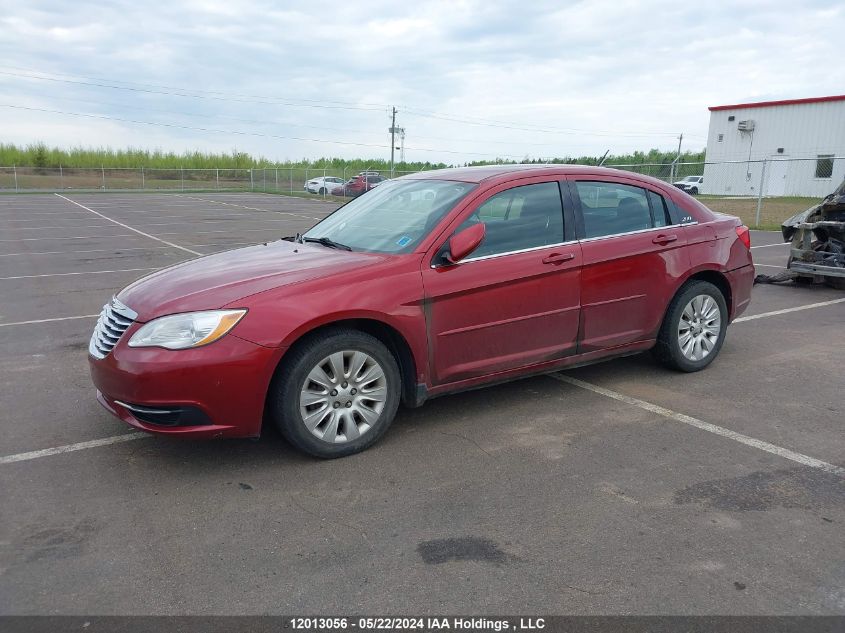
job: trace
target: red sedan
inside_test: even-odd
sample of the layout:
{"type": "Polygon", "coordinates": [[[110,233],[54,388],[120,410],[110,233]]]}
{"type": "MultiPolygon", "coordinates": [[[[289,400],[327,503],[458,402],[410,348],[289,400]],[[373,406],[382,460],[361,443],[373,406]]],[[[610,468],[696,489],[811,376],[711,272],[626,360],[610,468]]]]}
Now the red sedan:
{"type": "Polygon", "coordinates": [[[384,182],[385,178],[377,175],[359,175],[352,178],[342,185],[331,190],[331,194],[335,196],[344,197],[356,197],[374,188],[384,182]]]}
{"type": "Polygon", "coordinates": [[[700,371],[718,356],[729,323],[747,308],[754,274],[748,229],[736,218],[714,213],[688,195],[658,180],[612,169],[577,166],[518,166],[455,169],[421,173],[390,181],[335,211],[302,236],[208,256],[154,273],[123,289],[104,309],[91,340],[89,360],[100,403],[127,423],[150,432],[193,437],[257,437],[265,414],[296,447],[320,457],[337,457],[361,451],[376,442],[390,426],[400,403],[415,408],[429,398],[490,383],[652,349],[659,362],[682,372],[700,371]]]}

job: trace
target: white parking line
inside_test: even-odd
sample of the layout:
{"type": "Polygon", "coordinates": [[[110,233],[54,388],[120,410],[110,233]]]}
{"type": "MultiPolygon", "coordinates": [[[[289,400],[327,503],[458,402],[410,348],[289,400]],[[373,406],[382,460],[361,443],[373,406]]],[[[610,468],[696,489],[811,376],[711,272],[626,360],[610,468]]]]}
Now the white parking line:
{"type": "Polygon", "coordinates": [[[833,474],[845,477],[845,468],[751,437],[651,403],[616,392],[569,376],[551,373],[550,377],[565,383],[596,393],[659,415],[735,441],[807,466],[812,467],[833,474]]]}
{"type": "MultiPolygon", "coordinates": [[[[109,249],[94,249],[84,250],[62,251],[32,252],[24,252],[0,254],[0,257],[22,256],[33,255],[73,254],[97,253],[102,252],[118,253],[123,251],[142,250],[149,250],[170,248],[167,246],[149,246],[147,247],[113,248],[109,249]]],[[[193,245],[197,247],[202,245],[193,245]]]]}
{"type": "Polygon", "coordinates": [[[828,301],[820,302],[811,304],[773,311],[752,315],[740,317],[734,320],[732,323],[737,323],[764,318],[806,310],[828,306],[845,302],[845,298],[841,298],[828,301]]]}
{"type": "Polygon", "coordinates": [[[778,268],[783,269],[787,267],[780,265],[771,265],[755,263],[754,266],[757,267],[763,267],[778,268]]]}
{"type": "MultiPolygon", "coordinates": [[[[117,254],[127,251],[142,250],[140,251],[171,248],[168,246],[149,246],[147,247],[129,247],[127,248],[119,247],[108,249],[99,249],[60,251],[32,252],[23,252],[0,254],[1,257],[40,255],[69,254],[81,254],[107,252],[117,254]]],[[[203,247],[226,247],[231,246],[254,245],[262,242],[227,242],[229,243],[211,244],[191,244],[194,248],[203,247]]]]}
{"type": "Polygon", "coordinates": [[[56,196],[63,199],[100,217],[134,232],[172,247],[199,256],[203,255],[201,253],[159,238],[112,219],[98,212],[59,194],[53,194],[56,196]]]}
{"type": "Polygon", "coordinates": [[[23,321],[18,322],[0,323],[0,327],[35,324],[60,321],[81,319],[94,318],[99,317],[99,314],[93,314],[89,315],[85,315],[62,317],[43,319],[23,321]]]}
{"type": "Polygon", "coordinates": [[[262,208],[253,207],[232,203],[201,198],[188,195],[182,195],[184,197],[195,200],[216,204],[241,208],[256,211],[276,213],[295,216],[298,217],[315,220],[320,220],[324,218],[315,217],[297,213],[274,210],[262,208]]]}
{"type": "Polygon", "coordinates": [[[8,231],[16,230],[18,231],[27,230],[31,231],[36,230],[63,230],[83,228],[110,228],[109,225],[103,224],[98,225],[80,225],[60,226],[62,227],[55,226],[23,227],[9,227],[3,230],[8,231]]]}
{"type": "Polygon", "coordinates": [[[223,233],[227,234],[247,232],[268,232],[277,230],[276,228],[264,227],[265,228],[248,229],[238,228],[218,230],[194,231],[190,233],[178,232],[164,232],[158,233],[161,235],[173,236],[184,235],[213,234],[218,234],[223,233]]]}
{"type": "Polygon", "coordinates": [[[780,246],[788,246],[791,244],[788,242],[781,242],[783,243],[768,244],[753,246],[751,247],[752,249],[769,247],[780,246]]]}
{"type": "Polygon", "coordinates": [[[45,274],[25,275],[4,277],[0,277],[0,280],[12,280],[34,278],[82,275],[115,273],[141,271],[160,270],[162,267],[147,267],[141,268],[120,269],[100,271],[86,271],[59,273],[45,274]]]}
{"type": "Polygon", "coordinates": [[[0,464],[4,464],[30,460],[59,454],[124,442],[152,437],[151,435],[140,432],[130,433],[83,442],[55,447],[34,451],[3,456],[0,456],[0,464]]]}
{"type": "Polygon", "coordinates": [[[35,241],[63,240],[72,239],[100,239],[118,237],[135,237],[131,234],[118,234],[108,235],[98,234],[100,235],[78,236],[43,237],[34,238],[0,239],[0,242],[12,242],[35,241]]]}

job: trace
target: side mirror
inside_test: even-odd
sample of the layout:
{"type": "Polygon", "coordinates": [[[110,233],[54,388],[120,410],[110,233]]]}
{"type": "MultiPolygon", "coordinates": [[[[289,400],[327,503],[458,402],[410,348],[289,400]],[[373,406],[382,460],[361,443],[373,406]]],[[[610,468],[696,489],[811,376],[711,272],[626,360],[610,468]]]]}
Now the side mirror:
{"type": "Polygon", "coordinates": [[[446,255],[447,261],[453,264],[457,263],[476,250],[483,240],[486,234],[486,229],[484,223],[478,223],[452,236],[449,242],[449,251],[446,255]]]}

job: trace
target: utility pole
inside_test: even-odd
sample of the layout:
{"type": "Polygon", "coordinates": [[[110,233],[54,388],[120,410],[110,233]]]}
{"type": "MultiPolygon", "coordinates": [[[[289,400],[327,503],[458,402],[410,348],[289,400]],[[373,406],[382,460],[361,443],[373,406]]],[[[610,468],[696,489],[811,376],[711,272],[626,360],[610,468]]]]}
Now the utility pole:
{"type": "Polygon", "coordinates": [[[393,173],[394,167],[395,138],[395,133],[396,129],[395,125],[396,119],[396,108],[392,106],[392,121],[390,129],[391,137],[391,155],[390,164],[391,174],[393,173]]]}

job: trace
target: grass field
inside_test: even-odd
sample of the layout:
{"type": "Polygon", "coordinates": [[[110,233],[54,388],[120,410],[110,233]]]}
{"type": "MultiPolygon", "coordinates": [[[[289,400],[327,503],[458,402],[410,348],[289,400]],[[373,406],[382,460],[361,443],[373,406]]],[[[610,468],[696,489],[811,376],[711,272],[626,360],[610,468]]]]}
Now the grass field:
{"type": "MultiPolygon", "coordinates": [[[[793,215],[819,203],[821,198],[795,197],[767,197],[762,199],[761,210],[761,222],[758,228],[774,230],[779,230],[782,222],[793,215]]],[[[711,196],[702,195],[697,198],[711,210],[740,217],[747,226],[755,226],[758,199],[750,197],[746,198],[711,196]]]]}

